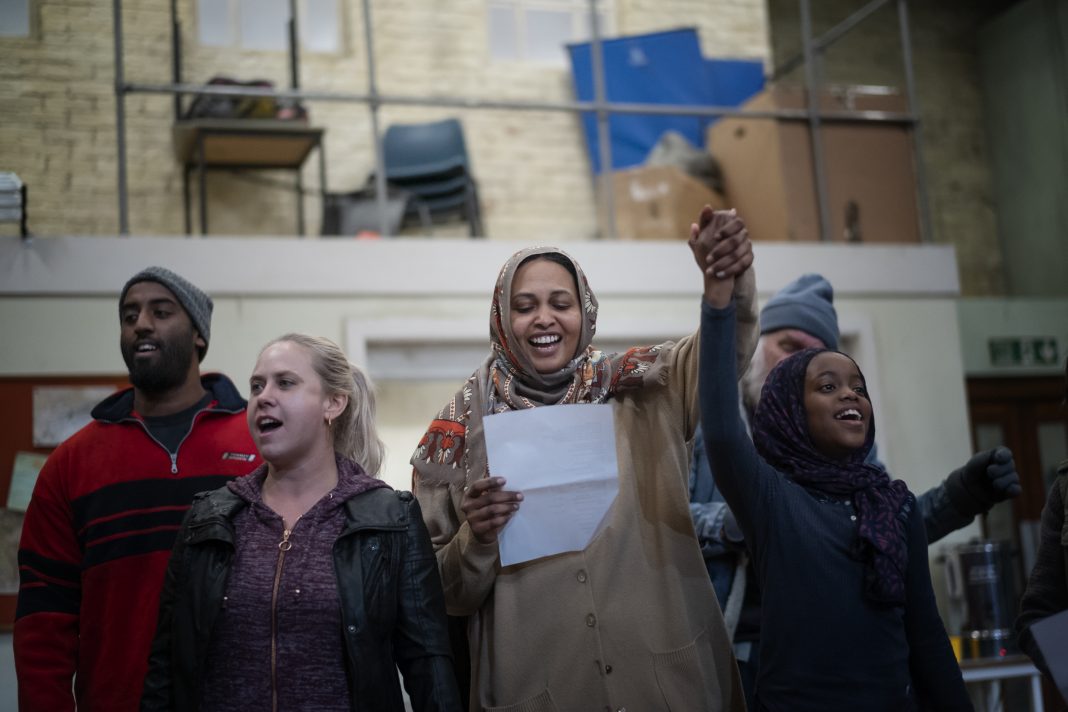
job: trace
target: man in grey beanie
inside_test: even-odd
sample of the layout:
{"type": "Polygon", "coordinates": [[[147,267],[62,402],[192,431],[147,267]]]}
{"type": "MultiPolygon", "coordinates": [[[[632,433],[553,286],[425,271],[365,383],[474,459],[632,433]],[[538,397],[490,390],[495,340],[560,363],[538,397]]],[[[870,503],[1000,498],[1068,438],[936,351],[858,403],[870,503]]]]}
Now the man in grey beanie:
{"type": "Polygon", "coordinates": [[[220,374],[200,375],[200,365],[210,341],[212,299],[188,280],[163,267],[149,267],[135,274],[122,289],[119,297],[120,348],[132,386],[113,394],[92,409],[93,421],[54,450],[41,470],[25,518],[19,552],[20,584],[13,638],[20,709],[73,710],[77,708],[134,712],[139,705],[165,570],[177,531],[195,493],[216,488],[256,467],[258,456],[245,420],[245,402],[229,379],[220,374]]]}
{"type": "Polygon", "coordinates": [[[204,343],[198,346],[198,357],[201,362],[206,354],[210,334],[211,320],[214,305],[211,297],[181,276],[163,267],[151,266],[142,270],[129,279],[121,291],[119,299],[120,309],[131,287],[142,282],[155,282],[167,288],[184,310],[204,343]]]}
{"type": "Polygon", "coordinates": [[[144,405],[136,402],[165,394],[166,400],[187,403],[203,397],[205,392],[199,380],[199,364],[207,353],[213,302],[208,295],[179,275],[163,267],[153,266],[140,271],[128,280],[120,293],[119,309],[123,330],[120,346],[135,392],[135,411],[145,414],[144,405]],[[167,318],[155,318],[139,327],[134,318],[141,319],[148,313],[156,315],[157,309],[144,309],[143,305],[159,307],[168,312],[167,318]],[[171,392],[175,388],[187,390],[183,396],[171,392]],[[195,349],[196,359],[191,358],[195,349]]]}
{"type": "Polygon", "coordinates": [[[760,312],[760,338],[749,369],[743,378],[742,389],[747,419],[755,410],[760,397],[760,391],[770,371],[780,362],[793,353],[808,348],[821,348],[838,349],[839,329],[836,310],[833,305],[833,288],[823,276],[811,273],[803,275],[787,285],[769,299],[760,312]]]}
{"type": "MultiPolygon", "coordinates": [[[[729,628],[734,634],[736,656],[749,705],[753,706],[752,693],[759,661],[759,592],[754,589],[755,577],[745,575],[746,561],[744,542],[734,518],[715,485],[704,451],[702,434],[698,428],[690,477],[691,512],[707,567],[729,628]]],[[[839,328],[831,284],[821,275],[809,273],[799,277],[771,297],[760,312],[760,338],[750,365],[741,383],[743,421],[748,423],[759,401],[762,387],[772,369],[791,354],[809,348],[839,349],[839,328]]],[[[944,482],[917,497],[930,544],[950,533],[969,524],[978,514],[987,512],[995,503],[1017,496],[1021,489],[1011,451],[1003,446],[975,454],[965,465],[949,474],[944,482]]],[[[868,461],[880,464],[874,447],[868,461]]]]}

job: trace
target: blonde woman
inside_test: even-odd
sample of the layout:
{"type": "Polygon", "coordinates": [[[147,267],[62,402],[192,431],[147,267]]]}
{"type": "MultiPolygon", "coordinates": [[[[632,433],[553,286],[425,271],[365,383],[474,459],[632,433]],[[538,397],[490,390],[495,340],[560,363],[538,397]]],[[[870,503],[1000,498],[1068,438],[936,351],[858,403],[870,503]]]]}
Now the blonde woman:
{"type": "Polygon", "coordinates": [[[250,380],[248,426],[266,464],[216,491],[199,495],[186,518],[169,565],[142,703],[143,710],[404,710],[397,671],[399,667],[415,710],[460,710],[448,644],[442,591],[434,556],[418,504],[408,492],[395,492],[377,478],[383,447],[376,431],[373,391],[366,378],[332,341],[291,333],[268,344],[261,352],[250,380]]]}

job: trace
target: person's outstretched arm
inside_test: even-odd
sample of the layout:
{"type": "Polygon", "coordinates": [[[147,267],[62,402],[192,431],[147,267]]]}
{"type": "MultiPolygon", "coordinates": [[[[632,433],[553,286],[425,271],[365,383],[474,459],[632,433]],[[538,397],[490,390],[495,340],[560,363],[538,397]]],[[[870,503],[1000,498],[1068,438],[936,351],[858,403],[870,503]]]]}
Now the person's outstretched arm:
{"type": "Polygon", "coordinates": [[[928,543],[934,543],[949,533],[970,524],[977,515],[987,513],[995,504],[1018,496],[1022,490],[1011,450],[1003,446],[974,454],[962,467],[952,471],[941,484],[918,496],[920,510],[924,520],[928,543]]]}
{"type": "Polygon", "coordinates": [[[735,275],[716,267],[723,252],[731,250],[730,237],[745,229],[736,227],[739,219],[732,214],[717,234],[714,222],[692,226],[690,245],[704,278],[704,289],[702,302],[699,393],[700,410],[705,449],[717,485],[737,520],[745,537],[753,543],[753,525],[759,520],[758,511],[768,483],[774,480],[774,473],[757,455],[738,410],[738,370],[735,351],[737,305],[732,297],[735,275]]]}
{"type": "Polygon", "coordinates": [[[719,310],[705,302],[702,308],[701,376],[698,387],[705,448],[717,485],[734,515],[746,540],[752,545],[758,540],[754,528],[756,523],[768,519],[759,515],[762,503],[769,492],[769,484],[775,481],[775,472],[758,456],[737,408],[738,389],[736,372],[733,366],[734,305],[719,310]]]}

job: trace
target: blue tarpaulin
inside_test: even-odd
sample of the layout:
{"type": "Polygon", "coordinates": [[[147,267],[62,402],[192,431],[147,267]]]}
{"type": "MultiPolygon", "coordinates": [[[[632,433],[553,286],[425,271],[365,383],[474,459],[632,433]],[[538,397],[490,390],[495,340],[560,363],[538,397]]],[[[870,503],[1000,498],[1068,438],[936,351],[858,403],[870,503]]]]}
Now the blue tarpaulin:
{"type": "MultiPolygon", "coordinates": [[[[692,27],[650,34],[606,39],[601,42],[604,61],[606,99],[611,102],[737,107],[762,89],[764,84],[763,67],[761,61],[728,59],[706,59],[702,56],[696,31],[692,27]]],[[[708,117],[625,114],[613,114],[609,117],[612,169],[621,169],[641,164],[665,131],[675,130],[696,146],[703,147],[706,127],[715,120],[708,117]]],[[[577,99],[591,102],[594,98],[591,43],[568,45],[577,99]]],[[[594,113],[585,113],[581,117],[594,173],[599,173],[601,164],[594,113]]]]}

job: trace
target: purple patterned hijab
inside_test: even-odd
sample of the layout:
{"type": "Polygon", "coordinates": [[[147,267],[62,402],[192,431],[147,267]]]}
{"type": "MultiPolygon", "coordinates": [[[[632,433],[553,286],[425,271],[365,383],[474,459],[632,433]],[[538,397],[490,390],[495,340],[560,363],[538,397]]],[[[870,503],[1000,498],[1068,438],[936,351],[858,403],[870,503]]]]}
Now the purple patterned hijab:
{"type": "Polygon", "coordinates": [[[865,444],[844,461],[829,458],[816,449],[810,437],[804,401],[807,368],[812,359],[828,349],[808,349],[794,354],[777,365],[767,377],[753,420],[753,439],[758,452],[773,467],[804,487],[833,496],[850,497],[858,516],[856,547],[865,565],[865,594],[870,600],[893,604],[904,604],[907,558],[906,518],[901,511],[911,496],[904,482],[890,479],[884,468],[864,462],[874,443],[874,422],[870,422],[865,444]]]}

